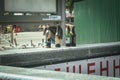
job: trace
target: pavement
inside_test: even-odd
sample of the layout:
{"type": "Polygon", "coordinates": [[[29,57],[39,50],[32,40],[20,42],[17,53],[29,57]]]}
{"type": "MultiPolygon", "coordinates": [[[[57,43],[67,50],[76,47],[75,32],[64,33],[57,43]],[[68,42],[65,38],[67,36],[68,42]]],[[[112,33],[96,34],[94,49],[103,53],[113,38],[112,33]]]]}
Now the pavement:
{"type": "MultiPolygon", "coordinates": [[[[43,33],[38,31],[39,32],[21,32],[17,33],[17,36],[14,32],[14,39],[16,39],[17,45],[17,47],[13,48],[8,44],[4,41],[2,40],[1,39],[0,47],[0,51],[12,49],[19,48],[24,48],[25,45],[27,48],[32,48],[33,46],[31,46],[31,40],[32,42],[35,46],[33,47],[36,47],[37,48],[39,43],[41,43],[43,37],[43,33]]],[[[10,41],[10,33],[8,34],[4,34],[7,35],[9,38],[10,41]]]]}

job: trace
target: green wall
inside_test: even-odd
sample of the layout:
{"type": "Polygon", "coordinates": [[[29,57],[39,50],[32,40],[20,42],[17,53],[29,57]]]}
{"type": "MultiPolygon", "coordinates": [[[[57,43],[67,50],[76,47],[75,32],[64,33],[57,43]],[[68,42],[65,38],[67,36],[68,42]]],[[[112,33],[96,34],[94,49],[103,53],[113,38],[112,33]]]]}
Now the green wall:
{"type": "Polygon", "coordinates": [[[85,44],[100,43],[111,42],[115,42],[120,41],[120,0],[85,0],[78,2],[74,4],[75,19],[76,35],[77,39],[76,40],[77,44],[85,44]]]}

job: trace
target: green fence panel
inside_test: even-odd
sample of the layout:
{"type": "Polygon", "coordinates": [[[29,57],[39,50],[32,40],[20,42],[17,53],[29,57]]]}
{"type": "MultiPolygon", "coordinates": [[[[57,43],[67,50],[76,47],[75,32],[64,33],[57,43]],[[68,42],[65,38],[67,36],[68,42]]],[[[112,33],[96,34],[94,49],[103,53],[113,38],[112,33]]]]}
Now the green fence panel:
{"type": "Polygon", "coordinates": [[[77,39],[76,40],[77,44],[87,44],[98,43],[115,42],[120,41],[120,13],[119,15],[120,11],[120,0],[84,0],[79,2],[78,2],[74,4],[75,20],[74,24],[75,23],[77,39]]]}

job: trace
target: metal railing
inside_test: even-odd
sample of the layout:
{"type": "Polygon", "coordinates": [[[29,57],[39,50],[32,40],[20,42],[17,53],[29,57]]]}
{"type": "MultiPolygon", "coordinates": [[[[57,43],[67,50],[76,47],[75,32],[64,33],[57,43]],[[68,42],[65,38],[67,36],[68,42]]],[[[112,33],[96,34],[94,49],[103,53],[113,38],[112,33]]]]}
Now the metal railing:
{"type": "Polygon", "coordinates": [[[44,70],[30,69],[24,68],[12,67],[4,66],[0,66],[0,80],[120,80],[120,78],[109,77],[101,76],[92,75],[82,74],[76,74],[70,73],[60,72],[50,71],[44,70]]]}

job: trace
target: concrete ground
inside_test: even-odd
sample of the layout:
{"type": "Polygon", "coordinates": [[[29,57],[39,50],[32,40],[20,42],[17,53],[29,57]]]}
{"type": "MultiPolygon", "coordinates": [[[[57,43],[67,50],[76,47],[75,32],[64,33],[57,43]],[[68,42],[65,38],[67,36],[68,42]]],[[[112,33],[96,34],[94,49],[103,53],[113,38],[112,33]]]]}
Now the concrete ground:
{"type": "Polygon", "coordinates": [[[20,32],[22,33],[18,33],[17,36],[14,36],[16,39],[19,46],[22,45],[26,45],[30,46],[31,44],[31,39],[33,42],[33,44],[38,45],[38,43],[40,43],[43,37],[42,32],[20,32]]]}
{"type": "MultiPolygon", "coordinates": [[[[23,48],[21,47],[27,46],[27,48],[32,48],[33,47],[37,48],[39,44],[40,43],[41,43],[43,36],[43,32],[38,32],[40,31],[36,32],[21,32],[17,33],[17,36],[14,32],[14,39],[16,39],[18,47],[17,45],[17,48],[23,48]],[[31,39],[32,41],[32,43],[36,46],[32,46],[31,43],[31,39]],[[25,46],[23,46],[23,45],[24,45],[25,46]]],[[[12,49],[8,43],[7,43],[3,40],[0,41],[1,43],[0,44],[0,48],[4,48],[5,51],[5,49],[12,49]]],[[[10,34],[4,34],[8,36],[8,37],[10,41],[10,34]]],[[[3,50],[3,49],[0,49],[1,50],[3,50]]],[[[41,47],[40,45],[39,47],[41,47]]]]}

